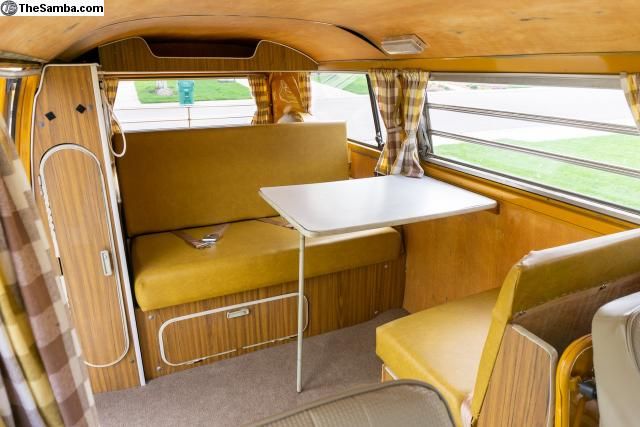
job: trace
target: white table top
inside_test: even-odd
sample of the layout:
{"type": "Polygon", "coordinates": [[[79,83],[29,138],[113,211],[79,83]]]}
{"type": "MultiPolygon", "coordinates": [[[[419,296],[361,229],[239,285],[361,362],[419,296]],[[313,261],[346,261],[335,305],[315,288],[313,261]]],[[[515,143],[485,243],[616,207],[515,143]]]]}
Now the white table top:
{"type": "Polygon", "coordinates": [[[446,183],[427,177],[419,179],[394,175],[388,176],[311,184],[261,188],[259,193],[277,212],[291,223],[299,232],[308,237],[338,234],[405,224],[490,209],[497,205],[494,200],[446,183]]]}

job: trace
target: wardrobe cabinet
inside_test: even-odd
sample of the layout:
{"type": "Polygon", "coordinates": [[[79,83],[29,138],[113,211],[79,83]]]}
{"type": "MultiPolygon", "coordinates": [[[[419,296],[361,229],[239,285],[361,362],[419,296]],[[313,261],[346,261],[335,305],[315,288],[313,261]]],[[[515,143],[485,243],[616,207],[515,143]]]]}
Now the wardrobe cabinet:
{"type": "Polygon", "coordinates": [[[99,86],[97,65],[49,65],[44,68],[40,88],[36,96],[33,122],[32,161],[32,178],[37,204],[46,223],[50,241],[58,266],[58,284],[69,309],[94,392],[109,391],[141,385],[144,381],[124,247],[113,167],[113,160],[109,148],[108,125],[99,86]]]}

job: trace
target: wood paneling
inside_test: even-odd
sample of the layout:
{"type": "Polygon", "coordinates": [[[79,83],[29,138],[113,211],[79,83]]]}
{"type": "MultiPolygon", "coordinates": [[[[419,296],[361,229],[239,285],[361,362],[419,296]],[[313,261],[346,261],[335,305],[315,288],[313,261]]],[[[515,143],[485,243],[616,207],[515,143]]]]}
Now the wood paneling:
{"type": "Polygon", "coordinates": [[[16,133],[15,142],[17,151],[25,169],[27,176],[31,175],[31,143],[32,117],[35,96],[40,80],[40,75],[33,75],[22,78],[18,99],[18,104],[16,114],[16,133]]]}
{"type": "Polygon", "coordinates": [[[69,143],[81,145],[94,153],[102,152],[95,101],[90,70],[89,66],[50,66],[45,69],[42,77],[41,88],[36,99],[33,128],[32,166],[32,175],[37,174],[39,162],[45,152],[51,147],[58,144],[69,143]],[[81,103],[87,109],[82,115],[75,108],[81,103]],[[56,116],[53,120],[49,120],[45,115],[50,112],[56,116]]]}
{"type": "Polygon", "coordinates": [[[434,72],[479,72],[502,73],[561,73],[617,74],[623,72],[640,72],[640,54],[636,52],[624,53],[578,54],[554,54],[489,56],[479,57],[460,57],[438,58],[358,61],[345,61],[323,62],[319,64],[319,69],[323,71],[365,71],[374,68],[422,69],[434,72]]]}
{"type": "MultiPolygon", "coordinates": [[[[56,239],[62,258],[61,264],[64,271],[72,310],[72,319],[78,332],[83,350],[90,362],[98,363],[112,361],[111,357],[122,348],[122,328],[120,307],[114,299],[113,283],[109,280],[105,282],[97,252],[104,249],[103,242],[107,230],[103,228],[106,221],[103,195],[99,179],[106,188],[105,176],[100,178],[95,165],[90,167],[90,157],[68,152],[53,154],[50,165],[45,164],[47,190],[52,203],[52,213],[56,228],[56,239]],[[91,217],[91,211],[102,218],[91,217]],[[92,296],[92,289],[100,291],[92,296]]],[[[90,66],[51,66],[46,68],[35,104],[32,153],[32,173],[37,187],[40,164],[44,154],[53,147],[63,144],[71,144],[82,147],[101,160],[103,151],[97,113],[101,108],[96,104],[90,66]],[[82,113],[76,110],[79,104],[86,108],[82,113]],[[46,115],[51,112],[56,117],[49,121],[46,115]]],[[[139,385],[138,371],[132,338],[127,353],[116,365],[103,368],[87,367],[94,392],[109,391],[139,385]]],[[[49,217],[44,207],[43,192],[36,191],[36,201],[42,217],[48,222],[49,217]]],[[[117,224],[109,208],[105,210],[112,224],[117,224]]],[[[114,264],[120,261],[113,248],[112,259],[114,264]]],[[[129,337],[133,333],[125,312],[129,337]]],[[[126,293],[121,275],[121,293],[126,293]]],[[[104,173],[104,163],[100,161],[100,166],[104,173]]]]}
{"type": "Polygon", "coordinates": [[[6,94],[7,79],[5,78],[1,78],[0,76],[0,117],[2,117],[2,119],[6,121],[6,111],[7,93],[6,94]]]}
{"type": "MultiPolygon", "coordinates": [[[[305,281],[305,292],[309,305],[309,324],[304,336],[316,335],[363,322],[388,309],[401,307],[404,284],[404,258],[393,261],[311,278],[305,281]]],[[[196,364],[204,364],[274,345],[282,341],[244,349],[245,347],[295,333],[297,297],[275,303],[252,307],[248,316],[227,320],[225,313],[173,324],[164,334],[164,348],[170,362],[185,361],[221,352],[237,349],[235,352],[201,361],[196,364]]],[[[170,366],[162,361],[159,349],[158,331],[163,323],[176,317],[295,292],[297,291],[297,281],[270,287],[193,303],[144,312],[138,309],[136,313],[140,334],[145,373],[148,379],[190,368],[195,365],[170,366]]]]}
{"type": "Polygon", "coordinates": [[[106,250],[113,259],[113,248],[106,195],[99,163],[87,152],[79,150],[74,146],[53,152],[43,163],[42,181],[51,215],[55,222],[55,237],[58,245],[74,324],[83,350],[84,360],[92,365],[110,365],[118,362],[128,350],[129,340],[118,274],[114,270],[110,276],[104,275],[100,252],[106,250]]]}
{"type": "Polygon", "coordinates": [[[217,72],[242,71],[311,71],[317,69],[317,64],[307,56],[291,48],[268,41],[262,41],[258,44],[252,58],[198,58],[176,57],[158,57],[152,53],[147,43],[141,38],[135,37],[104,45],[99,48],[100,60],[103,71],[112,72],[152,72],[196,72],[200,71],[217,72]]]}
{"type": "MultiPolygon", "coordinates": [[[[634,0],[605,1],[601,0],[564,1],[540,0],[533,2],[498,0],[480,2],[472,0],[444,1],[405,0],[399,3],[379,0],[333,0],[294,2],[283,0],[248,0],[216,3],[213,9],[209,0],[191,0],[186,11],[184,3],[165,0],[139,0],[133,3],[123,0],[112,0],[106,5],[105,16],[95,17],[64,16],[48,17],[13,16],[11,24],[0,27],[0,51],[13,52],[49,60],[63,54],[66,60],[94,46],[123,37],[137,35],[166,39],[200,38],[213,40],[230,39],[269,39],[296,47],[318,60],[375,59],[383,56],[368,43],[344,30],[344,38],[333,35],[343,28],[356,31],[378,45],[384,37],[415,33],[429,44],[424,52],[412,57],[441,58],[562,53],[637,52],[640,40],[635,18],[640,12],[640,4],[634,0]]],[[[589,71],[569,68],[568,72],[589,71]]]]}
{"type": "Polygon", "coordinates": [[[478,421],[478,427],[549,426],[553,425],[553,413],[555,374],[558,356],[554,348],[528,332],[523,328],[508,326],[505,332],[478,421]]]}
{"type": "MultiPolygon", "coordinates": [[[[452,300],[500,286],[511,266],[530,251],[552,247],[631,228],[631,224],[546,198],[429,164],[424,164],[427,175],[493,198],[499,202],[499,209],[494,212],[481,212],[403,226],[403,232],[407,254],[407,271],[404,307],[411,313],[452,300]]],[[[350,144],[351,163],[369,164],[365,167],[352,168],[352,177],[369,176],[372,159],[378,152],[374,149],[350,144]]]]}
{"type": "Polygon", "coordinates": [[[363,178],[375,176],[375,168],[379,156],[379,152],[352,143],[349,147],[350,175],[353,178],[363,178]]]}

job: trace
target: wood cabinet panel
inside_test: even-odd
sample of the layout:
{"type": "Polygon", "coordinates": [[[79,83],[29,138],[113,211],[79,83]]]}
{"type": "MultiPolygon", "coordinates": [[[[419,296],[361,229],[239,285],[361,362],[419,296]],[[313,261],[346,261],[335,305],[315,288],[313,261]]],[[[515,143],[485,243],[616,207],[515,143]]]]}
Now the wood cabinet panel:
{"type": "Polygon", "coordinates": [[[110,159],[104,160],[103,138],[99,117],[102,112],[100,100],[96,98],[95,87],[97,83],[94,65],[50,65],[45,68],[34,106],[31,153],[32,175],[38,209],[50,228],[52,219],[55,226],[55,241],[51,232],[47,233],[52,247],[61,257],[52,264],[60,265],[64,273],[71,309],[72,319],[80,340],[94,393],[138,386],[141,380],[138,369],[136,350],[136,329],[130,325],[127,267],[117,269],[117,265],[126,265],[120,254],[123,243],[118,240],[119,217],[112,211],[108,176],[110,159]],[[104,276],[99,255],[102,250],[109,251],[113,272],[112,276],[104,276]],[[43,186],[50,199],[50,212],[45,207],[43,186]],[[109,366],[98,368],[90,365],[109,366]],[[110,243],[110,232],[114,239],[110,243]]]}
{"type": "Polygon", "coordinates": [[[557,351],[544,341],[520,327],[511,325],[506,328],[478,421],[478,427],[545,426],[549,427],[553,425],[553,414],[555,379],[555,374],[558,358],[557,351]]]}
{"type": "Polygon", "coordinates": [[[115,250],[102,173],[98,159],[85,149],[76,145],[67,144],[58,146],[47,153],[41,164],[41,177],[46,205],[53,221],[53,233],[64,275],[70,308],[86,362],[89,366],[98,367],[110,366],[119,362],[126,354],[130,345],[118,267],[113,256],[115,250]],[[101,253],[108,258],[104,267],[101,253]]]}
{"type": "MultiPolygon", "coordinates": [[[[150,379],[206,363],[209,363],[289,341],[274,339],[297,334],[297,281],[255,290],[146,312],[136,309],[146,377],[150,379]],[[174,319],[192,316],[197,313],[294,293],[293,297],[272,303],[252,305],[250,315],[227,321],[226,312],[235,310],[228,309],[214,316],[207,316],[194,321],[187,321],[163,332],[164,337],[162,345],[169,361],[198,360],[189,365],[173,366],[165,363],[160,352],[159,332],[163,325],[174,319]],[[218,352],[224,353],[214,357],[203,358],[218,352]]],[[[402,307],[404,285],[404,256],[396,260],[306,279],[304,292],[308,302],[308,325],[304,336],[313,336],[366,321],[385,310],[402,307]]]]}
{"type": "Polygon", "coordinates": [[[186,72],[228,72],[255,71],[317,71],[317,63],[306,55],[292,48],[280,44],[267,41],[259,42],[253,55],[248,58],[223,58],[163,57],[155,56],[144,39],[138,37],[134,37],[106,44],[99,48],[100,60],[104,71],[124,73],[133,72],[175,73],[186,72]]]}

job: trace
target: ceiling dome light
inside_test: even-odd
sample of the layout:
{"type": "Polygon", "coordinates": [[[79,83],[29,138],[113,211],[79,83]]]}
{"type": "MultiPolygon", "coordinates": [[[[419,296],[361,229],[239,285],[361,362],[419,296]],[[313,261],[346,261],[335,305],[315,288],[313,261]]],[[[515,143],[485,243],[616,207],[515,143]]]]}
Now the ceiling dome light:
{"type": "Polygon", "coordinates": [[[427,46],[418,36],[414,34],[405,35],[383,38],[381,45],[383,50],[389,55],[410,54],[418,54],[424,51],[427,46]]]}

